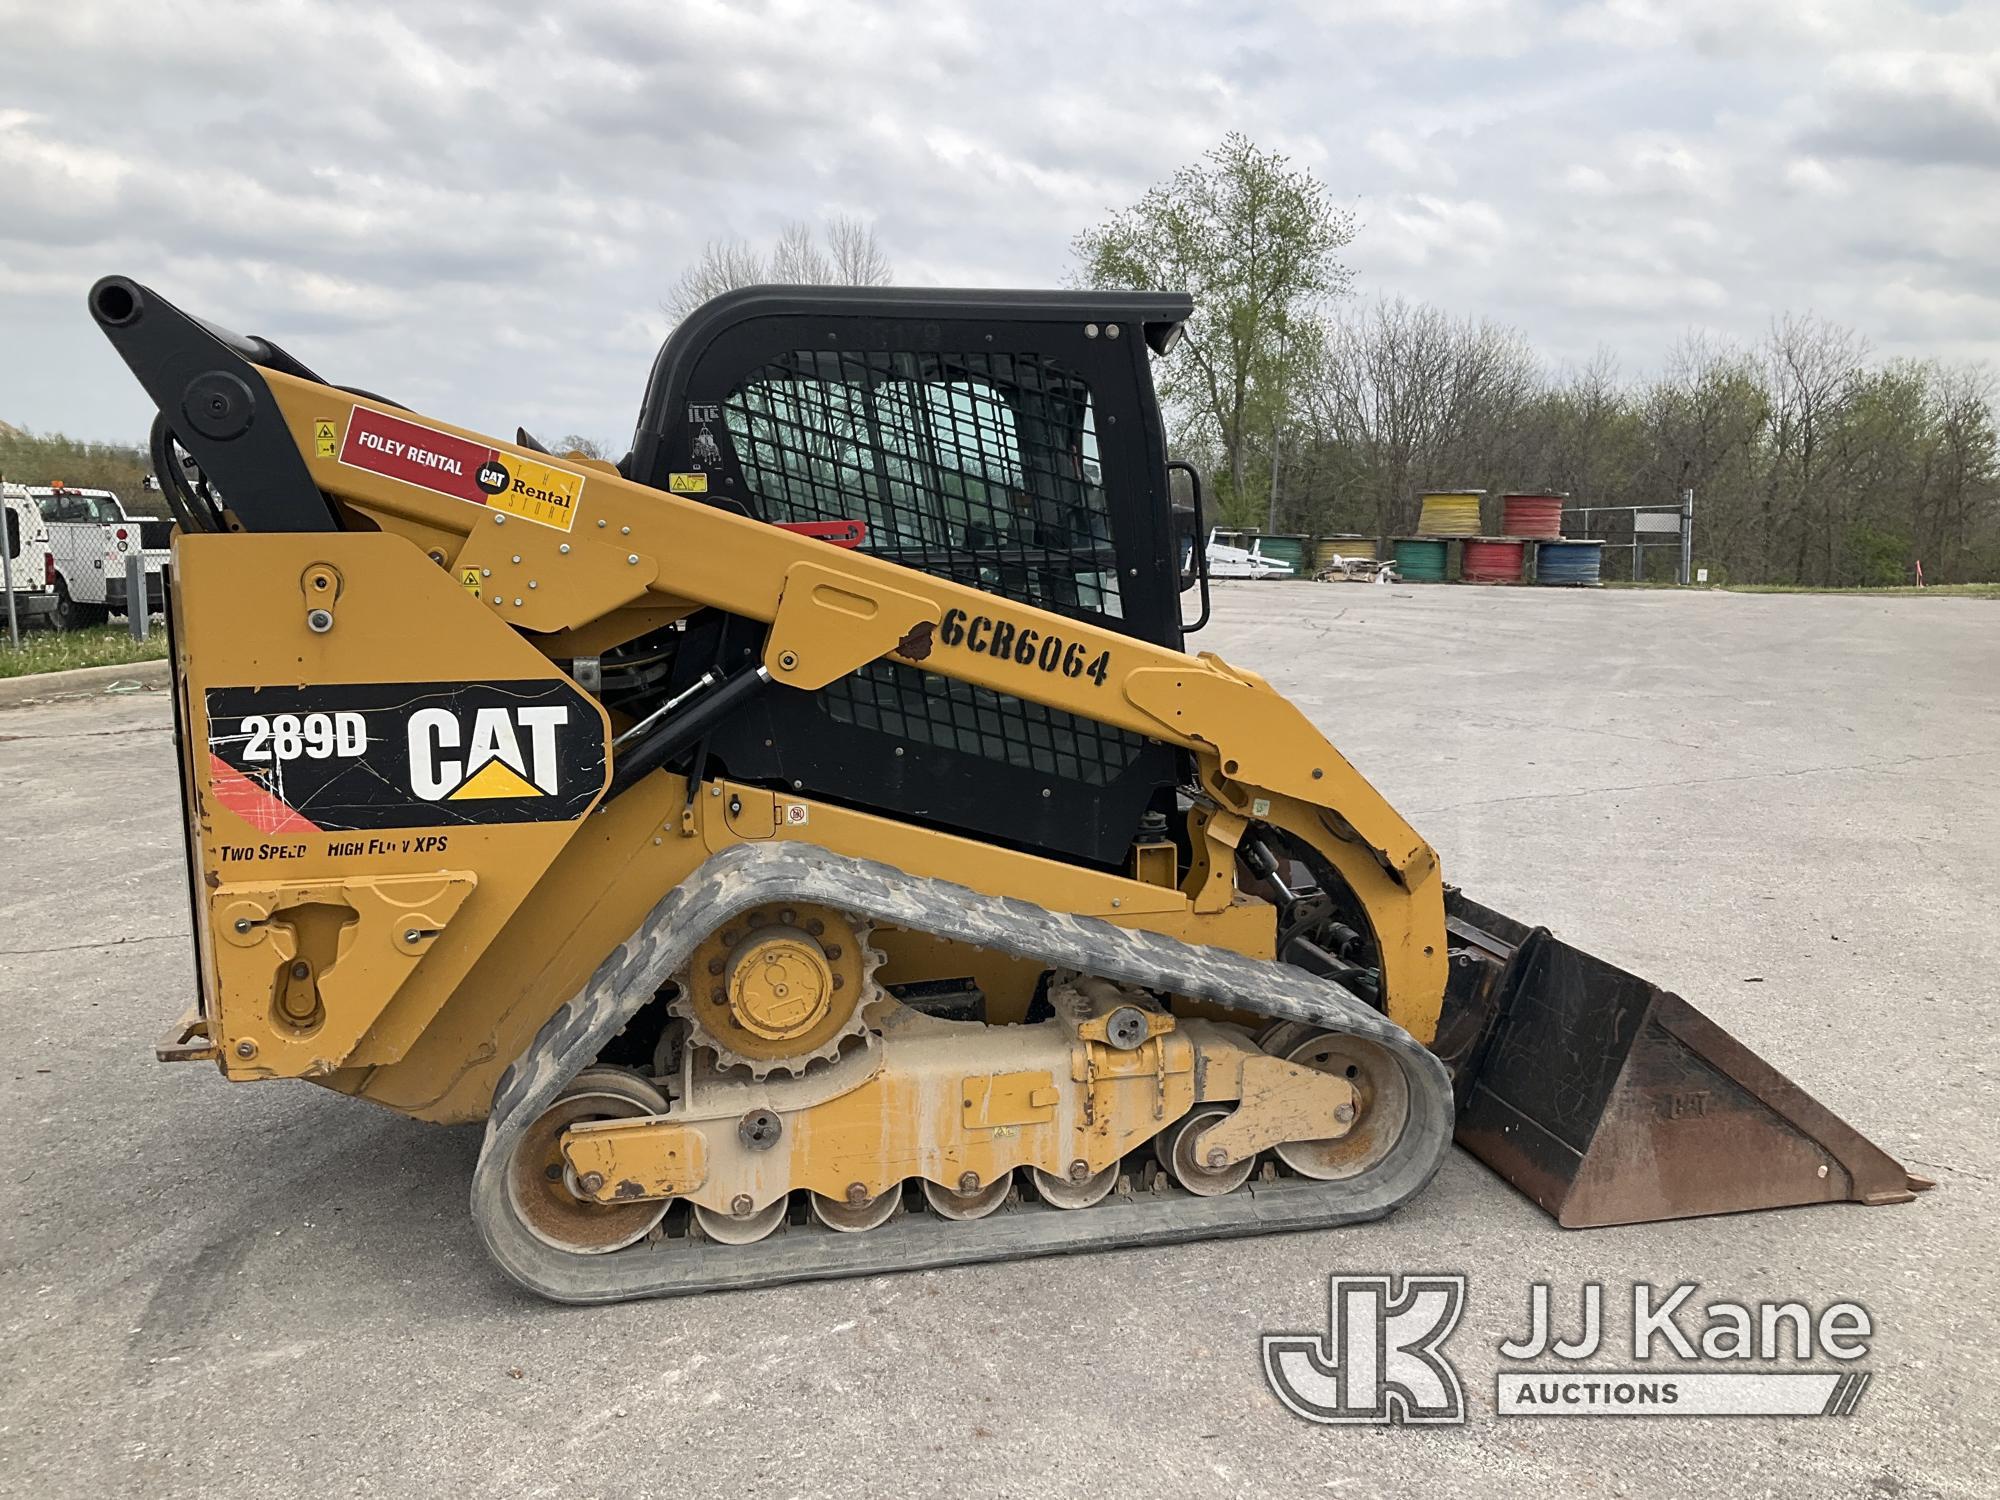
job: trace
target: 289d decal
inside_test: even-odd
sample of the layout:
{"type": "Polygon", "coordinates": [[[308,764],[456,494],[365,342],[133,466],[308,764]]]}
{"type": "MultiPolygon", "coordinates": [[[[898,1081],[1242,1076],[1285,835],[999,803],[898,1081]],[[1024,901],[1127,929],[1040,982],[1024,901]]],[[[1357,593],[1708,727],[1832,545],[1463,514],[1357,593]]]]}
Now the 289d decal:
{"type": "Polygon", "coordinates": [[[602,722],[596,707],[565,682],[371,684],[293,688],[217,688],[206,693],[211,793],[219,805],[267,833],[565,821],[584,815],[608,779],[602,722]]]}

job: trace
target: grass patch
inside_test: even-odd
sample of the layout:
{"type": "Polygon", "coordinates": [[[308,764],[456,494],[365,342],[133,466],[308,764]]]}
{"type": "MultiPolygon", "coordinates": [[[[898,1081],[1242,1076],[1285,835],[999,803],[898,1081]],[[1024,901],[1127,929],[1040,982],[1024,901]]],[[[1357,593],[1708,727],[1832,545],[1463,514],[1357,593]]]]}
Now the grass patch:
{"type": "Polygon", "coordinates": [[[1950,585],[1932,585],[1921,589],[1911,586],[1847,588],[1798,586],[1770,584],[1756,585],[1728,585],[1725,591],[1741,593],[1849,595],[1871,597],[1956,598],[2000,599],[2000,583],[1966,583],[1950,585]]]}
{"type": "Polygon", "coordinates": [[[129,664],[166,659],[167,645],[165,626],[157,621],[146,642],[133,641],[124,622],[69,632],[58,632],[42,628],[21,631],[21,649],[13,650],[5,628],[4,606],[0,606],[0,678],[24,676],[86,667],[129,664]]]}
{"type": "MultiPolygon", "coordinates": [[[[1708,591],[1750,594],[1802,594],[1883,597],[2000,599],[2000,583],[1964,583],[1950,585],[1874,587],[1827,587],[1780,584],[1699,584],[1686,586],[1686,591],[1708,591]]],[[[1669,582],[1604,580],[1602,587],[1609,589],[1646,590],[1681,590],[1683,586],[1669,582]]]]}

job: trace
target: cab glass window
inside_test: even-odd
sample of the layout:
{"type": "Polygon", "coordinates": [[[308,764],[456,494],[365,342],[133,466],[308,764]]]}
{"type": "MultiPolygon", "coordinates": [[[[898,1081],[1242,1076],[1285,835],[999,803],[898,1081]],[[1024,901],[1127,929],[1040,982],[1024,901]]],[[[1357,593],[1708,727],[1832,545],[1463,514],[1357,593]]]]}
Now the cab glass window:
{"type": "Polygon", "coordinates": [[[1086,382],[1053,359],[1032,354],[803,351],[783,356],[750,376],[724,406],[725,424],[755,510],[772,522],[859,520],[868,528],[863,548],[900,563],[1073,617],[1120,618],[1115,549],[1098,462],[1094,410],[1086,382]]]}

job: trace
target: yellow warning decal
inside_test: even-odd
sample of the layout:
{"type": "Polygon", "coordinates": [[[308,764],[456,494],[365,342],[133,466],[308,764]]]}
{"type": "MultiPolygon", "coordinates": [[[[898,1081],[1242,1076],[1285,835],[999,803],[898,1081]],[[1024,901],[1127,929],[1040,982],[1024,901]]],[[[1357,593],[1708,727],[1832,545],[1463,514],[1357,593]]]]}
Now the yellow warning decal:
{"type": "Polygon", "coordinates": [[[314,421],[314,436],[316,456],[323,458],[336,458],[338,445],[338,430],[336,421],[323,419],[314,421]]]}
{"type": "Polygon", "coordinates": [[[459,580],[462,587],[476,597],[481,593],[481,578],[480,569],[473,567],[459,568],[459,580]]]}
{"type": "Polygon", "coordinates": [[[703,472],[670,473],[669,491],[673,493],[690,494],[704,494],[708,492],[708,475],[703,472]]]}
{"type": "Polygon", "coordinates": [[[446,800],[472,800],[517,797],[538,797],[543,795],[539,788],[501,760],[494,759],[488,761],[449,794],[446,800]]]}

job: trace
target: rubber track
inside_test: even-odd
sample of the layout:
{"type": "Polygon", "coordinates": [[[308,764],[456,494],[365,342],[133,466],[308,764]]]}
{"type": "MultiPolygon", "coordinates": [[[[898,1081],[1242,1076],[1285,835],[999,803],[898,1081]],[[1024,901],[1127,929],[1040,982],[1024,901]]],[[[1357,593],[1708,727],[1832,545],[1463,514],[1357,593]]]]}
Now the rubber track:
{"type": "Polygon", "coordinates": [[[553,1016],[499,1081],[472,1187],[473,1220],[497,1265],[519,1285],[556,1301],[586,1304],[1096,1250],[1338,1226],[1385,1216],[1423,1190],[1452,1139],[1454,1113],[1449,1075],[1437,1058],[1398,1026],[1338,985],[1283,965],[1003,898],[795,843],[740,845],[717,854],[657,904],[642,925],[553,1016]],[[1366,1037],[1397,1054],[1410,1082],[1410,1120],[1391,1156],[1358,1178],[1329,1183],[1293,1178],[1254,1183],[1223,1197],[1205,1198],[1179,1191],[1112,1196],[1087,1209],[1066,1211],[1020,1201],[978,1221],[960,1223],[914,1212],[861,1235],[789,1226],[748,1247],[668,1237],[601,1256],[566,1255],[535,1240],[516,1222],[507,1205],[505,1162],[519,1136],[677,970],[704,936],[743,912],[778,901],[823,903],[874,920],[1150,989],[1213,1000],[1237,1009],[1366,1037]]]}

